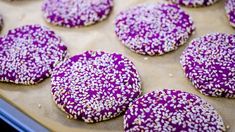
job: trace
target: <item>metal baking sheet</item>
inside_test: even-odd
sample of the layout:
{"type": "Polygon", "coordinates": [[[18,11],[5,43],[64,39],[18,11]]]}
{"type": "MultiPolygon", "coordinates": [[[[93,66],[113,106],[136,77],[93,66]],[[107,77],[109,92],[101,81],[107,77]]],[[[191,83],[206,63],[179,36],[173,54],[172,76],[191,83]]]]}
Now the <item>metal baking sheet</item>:
{"type": "MultiPolygon", "coordinates": [[[[189,8],[183,7],[184,10],[192,16],[196,26],[196,32],[184,46],[182,46],[177,50],[162,56],[155,56],[151,57],[139,55],[130,51],[122,45],[115,35],[114,30],[114,20],[116,15],[122,10],[140,3],[149,3],[164,2],[164,0],[114,0],[114,8],[108,19],[97,24],[87,27],[69,29],[67,28],[53,26],[45,22],[42,16],[41,7],[42,0],[18,0],[12,1],[0,0],[0,13],[4,15],[5,25],[0,35],[3,35],[10,29],[27,24],[41,24],[49,27],[62,37],[67,44],[71,56],[87,50],[103,50],[107,52],[115,52],[122,53],[134,62],[141,76],[143,84],[142,86],[144,93],[159,89],[169,88],[170,89],[177,89],[189,92],[198,95],[213,105],[221,115],[225,123],[231,127],[228,131],[235,131],[235,100],[231,99],[210,97],[205,96],[199,93],[185,77],[179,62],[179,57],[184,49],[192,39],[213,32],[234,33],[234,29],[230,26],[225,13],[224,6],[224,0],[221,0],[212,6],[199,8],[189,8]]],[[[7,100],[22,111],[48,128],[54,131],[102,131],[123,131],[123,116],[120,116],[114,119],[94,124],[87,124],[78,120],[67,119],[65,114],[59,109],[57,107],[52,100],[52,97],[50,93],[50,77],[39,84],[30,86],[17,85],[4,83],[0,83],[0,93],[1,97],[7,100]]]]}

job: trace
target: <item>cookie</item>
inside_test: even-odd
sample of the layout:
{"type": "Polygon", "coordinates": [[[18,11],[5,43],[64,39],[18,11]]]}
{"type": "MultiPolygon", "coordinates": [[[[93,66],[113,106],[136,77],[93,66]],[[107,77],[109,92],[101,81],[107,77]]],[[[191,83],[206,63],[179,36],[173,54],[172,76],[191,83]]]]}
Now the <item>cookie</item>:
{"type": "Polygon", "coordinates": [[[51,83],[52,87],[51,91],[52,91],[53,98],[58,107],[68,114],[68,118],[79,119],[84,121],[88,123],[93,123],[102,121],[110,119],[115,117],[123,113],[127,108],[130,102],[137,98],[141,93],[141,84],[139,75],[133,63],[121,54],[113,53],[107,53],[100,51],[87,51],[85,52],[74,56],[57,66],[54,70],[52,76],[52,81],[51,83]]]}
{"type": "Polygon", "coordinates": [[[59,36],[58,36],[52,31],[45,27],[38,25],[24,25],[26,26],[19,27],[11,30],[4,36],[0,37],[0,81],[7,82],[11,82],[17,84],[24,84],[26,85],[35,84],[50,76],[52,70],[58,62],[63,60],[67,53],[67,48],[64,44],[59,36]]]}
{"type": "Polygon", "coordinates": [[[222,33],[214,33],[212,34],[206,35],[199,38],[193,40],[185,50],[181,56],[181,63],[187,77],[199,91],[205,95],[220,97],[224,97],[233,98],[235,97],[235,35],[230,35],[222,33]]]}
{"type": "Polygon", "coordinates": [[[146,94],[133,102],[125,113],[124,118],[124,127],[126,132],[148,131],[165,132],[177,132],[181,131],[198,132],[216,132],[214,131],[220,132],[225,131],[225,126],[221,117],[211,105],[204,100],[197,96],[189,93],[176,90],[171,90],[163,89],[165,90],[156,91],[146,94]]]}
{"type": "Polygon", "coordinates": [[[235,26],[235,0],[227,0],[225,3],[225,10],[230,23],[234,28],[235,26]]]}
{"type": "Polygon", "coordinates": [[[43,4],[42,5],[42,10],[45,18],[47,22],[52,23],[52,24],[61,26],[70,27],[87,26],[103,20],[109,15],[113,6],[113,0],[44,0],[43,4]]]}
{"type": "Polygon", "coordinates": [[[196,7],[209,6],[217,2],[219,0],[168,0],[176,4],[178,4],[189,7],[196,7]]]}
{"type": "Polygon", "coordinates": [[[145,55],[161,55],[176,49],[181,45],[183,45],[188,39],[195,29],[193,22],[188,14],[187,14],[178,6],[174,4],[142,4],[137,6],[136,6],[121,12],[117,16],[115,22],[115,31],[117,36],[126,47],[137,53],[145,55]]]}

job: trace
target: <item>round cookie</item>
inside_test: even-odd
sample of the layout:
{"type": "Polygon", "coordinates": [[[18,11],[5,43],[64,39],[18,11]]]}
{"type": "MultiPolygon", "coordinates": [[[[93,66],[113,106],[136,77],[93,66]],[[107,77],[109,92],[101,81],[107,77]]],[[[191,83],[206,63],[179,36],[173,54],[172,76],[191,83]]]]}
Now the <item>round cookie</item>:
{"type": "Polygon", "coordinates": [[[58,36],[52,31],[45,27],[38,25],[27,25],[10,30],[7,35],[0,37],[0,81],[6,82],[10,82],[18,84],[23,84],[28,85],[37,83],[50,76],[52,70],[58,62],[63,60],[67,53],[67,48],[64,44],[59,36],[58,36]]]}
{"type": "Polygon", "coordinates": [[[44,16],[48,22],[56,25],[69,27],[86,26],[96,23],[96,22],[104,20],[109,14],[110,13],[113,6],[113,0],[44,0],[43,4],[42,5],[42,9],[44,16]]]}
{"type": "Polygon", "coordinates": [[[4,22],[3,24],[3,18],[0,14],[0,32],[2,30],[3,26],[4,22]]]}
{"type": "Polygon", "coordinates": [[[133,63],[129,60],[120,54],[114,53],[111,54],[100,51],[87,51],[83,53],[74,56],[57,66],[54,70],[52,76],[52,89],[51,89],[54,101],[62,110],[68,114],[68,118],[78,119],[83,120],[88,123],[92,123],[107,120],[115,117],[119,115],[124,112],[127,108],[130,102],[137,98],[141,93],[141,85],[140,78],[133,63]]]}
{"type": "Polygon", "coordinates": [[[170,90],[164,89],[166,90],[156,91],[144,95],[133,102],[125,113],[124,118],[124,127],[126,132],[148,131],[167,132],[177,132],[181,131],[198,132],[216,132],[214,131],[220,132],[225,131],[225,126],[221,117],[212,106],[205,101],[199,97],[195,95],[177,90],[170,90]]]}
{"type": "Polygon", "coordinates": [[[116,18],[115,25],[115,30],[116,34],[123,44],[129,48],[133,51],[140,54],[147,55],[156,55],[156,54],[160,55],[173,50],[177,49],[179,46],[184,44],[188,39],[195,29],[192,21],[189,15],[184,12],[180,7],[174,4],[143,4],[133,7],[118,14],[116,18]]]}
{"type": "Polygon", "coordinates": [[[176,4],[185,5],[183,6],[192,7],[196,7],[209,6],[217,2],[219,0],[168,0],[176,4]]]}
{"type": "Polygon", "coordinates": [[[226,13],[231,25],[234,27],[235,27],[235,0],[227,0],[225,4],[225,9],[226,13]]]}
{"type": "Polygon", "coordinates": [[[186,76],[201,93],[211,96],[235,98],[235,35],[231,35],[220,33],[214,33],[212,34],[206,35],[199,38],[193,40],[185,50],[182,55],[180,61],[185,72],[186,76]]]}

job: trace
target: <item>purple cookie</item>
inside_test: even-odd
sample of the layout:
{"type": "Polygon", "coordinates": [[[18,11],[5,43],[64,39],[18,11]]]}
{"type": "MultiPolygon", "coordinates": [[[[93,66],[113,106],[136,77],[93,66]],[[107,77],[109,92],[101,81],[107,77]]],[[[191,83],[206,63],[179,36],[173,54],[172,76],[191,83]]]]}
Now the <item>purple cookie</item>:
{"type": "Polygon", "coordinates": [[[181,57],[181,63],[185,72],[186,76],[200,92],[206,95],[213,96],[222,97],[235,98],[235,35],[231,35],[220,33],[213,33],[193,40],[185,50],[181,57]]]}
{"type": "Polygon", "coordinates": [[[144,95],[133,102],[129,107],[124,116],[124,127],[126,132],[134,132],[147,131],[152,132],[150,131],[161,132],[218,132],[225,131],[225,126],[221,117],[211,105],[204,100],[197,96],[193,94],[188,93],[177,90],[170,90],[164,89],[166,90],[156,91],[144,95]]]}
{"type": "Polygon", "coordinates": [[[167,0],[172,2],[174,2],[172,3],[183,5],[189,7],[195,7],[208,6],[213,4],[217,2],[219,0],[167,0]]]}
{"type": "Polygon", "coordinates": [[[111,10],[113,6],[113,0],[44,0],[42,7],[42,9],[44,16],[48,22],[56,25],[70,27],[85,26],[90,25],[103,20],[107,17],[111,10]]]}
{"type": "Polygon", "coordinates": [[[129,48],[133,51],[140,54],[147,55],[156,55],[156,54],[160,55],[173,50],[177,49],[179,46],[184,44],[188,39],[195,29],[192,21],[189,15],[184,12],[180,7],[174,4],[145,4],[143,5],[139,5],[122,12],[116,17],[115,26],[116,24],[115,30],[116,34],[121,41],[129,48]]]}
{"type": "Polygon", "coordinates": [[[133,63],[129,60],[120,54],[112,53],[112,54],[103,52],[95,51],[88,51],[81,54],[74,56],[57,66],[54,70],[52,76],[52,92],[53,98],[56,103],[63,111],[67,113],[69,118],[78,119],[83,120],[88,123],[92,123],[107,120],[115,117],[119,115],[124,112],[127,108],[130,102],[137,98],[141,93],[141,84],[139,75],[133,63]]]}
{"type": "Polygon", "coordinates": [[[10,30],[6,36],[0,37],[0,81],[6,82],[10,82],[18,84],[23,84],[28,85],[37,83],[50,76],[51,71],[58,62],[63,60],[67,53],[67,48],[64,44],[59,36],[58,36],[52,31],[45,27],[38,25],[27,25],[10,30]]]}
{"type": "Polygon", "coordinates": [[[225,4],[225,10],[226,12],[231,25],[234,27],[235,27],[235,0],[227,0],[225,4]]]}

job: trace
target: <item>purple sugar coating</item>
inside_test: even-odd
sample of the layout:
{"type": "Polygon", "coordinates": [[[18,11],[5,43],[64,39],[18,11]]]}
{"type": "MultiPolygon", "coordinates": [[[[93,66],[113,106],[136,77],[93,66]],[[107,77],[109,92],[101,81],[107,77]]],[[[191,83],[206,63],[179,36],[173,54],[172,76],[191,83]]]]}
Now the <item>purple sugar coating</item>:
{"type": "Polygon", "coordinates": [[[129,107],[124,116],[124,127],[126,132],[154,131],[161,132],[177,132],[181,131],[188,132],[186,131],[197,132],[216,132],[225,131],[225,126],[221,117],[211,105],[199,97],[195,95],[177,90],[169,90],[165,89],[160,91],[155,91],[144,95],[133,102],[129,107]]]}
{"type": "Polygon", "coordinates": [[[176,4],[185,5],[183,6],[192,7],[198,7],[205,6],[209,6],[217,2],[219,0],[168,0],[176,4]]]}
{"type": "Polygon", "coordinates": [[[234,27],[235,27],[235,0],[227,0],[225,4],[225,9],[226,13],[231,25],[234,27]]]}
{"type": "Polygon", "coordinates": [[[108,16],[112,9],[113,5],[113,0],[44,0],[43,4],[42,5],[42,9],[44,16],[48,22],[56,25],[70,27],[87,26],[103,20],[108,16]]]}
{"type": "Polygon", "coordinates": [[[231,35],[220,33],[214,33],[212,34],[206,35],[199,38],[193,40],[185,50],[181,57],[181,63],[185,72],[186,76],[200,92],[206,95],[213,96],[222,97],[235,98],[235,35],[231,35]]]}
{"type": "Polygon", "coordinates": [[[63,60],[67,53],[67,48],[64,44],[59,36],[58,36],[52,31],[45,27],[38,25],[24,25],[26,26],[19,27],[8,31],[7,35],[0,37],[0,81],[6,82],[10,82],[18,84],[23,84],[28,85],[37,83],[50,76],[51,72],[54,67],[58,62],[63,60]]]}
{"type": "Polygon", "coordinates": [[[52,79],[52,89],[51,89],[54,101],[62,110],[68,114],[68,118],[78,119],[83,120],[88,123],[92,123],[107,120],[115,117],[123,113],[127,108],[130,102],[131,102],[141,94],[141,84],[139,75],[133,63],[122,55],[121,54],[113,53],[112,54],[99,51],[87,51],[83,53],[72,57],[59,65],[53,70],[52,79]]]}
{"type": "Polygon", "coordinates": [[[189,15],[184,12],[180,7],[174,4],[143,4],[136,6],[122,12],[116,17],[115,26],[115,30],[116,34],[121,41],[129,48],[133,51],[140,54],[147,55],[154,55],[158,54],[160,55],[173,50],[177,49],[179,46],[184,44],[188,39],[195,29],[192,21],[189,15]]]}

